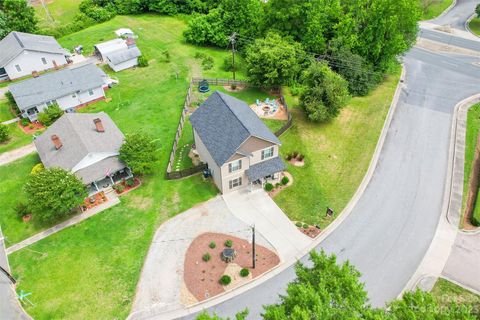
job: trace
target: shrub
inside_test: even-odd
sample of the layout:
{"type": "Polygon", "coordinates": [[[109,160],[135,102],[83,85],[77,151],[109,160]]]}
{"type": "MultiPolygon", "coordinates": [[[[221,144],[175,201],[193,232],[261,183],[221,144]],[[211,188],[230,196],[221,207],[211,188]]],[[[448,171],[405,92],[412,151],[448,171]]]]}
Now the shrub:
{"type": "Polygon", "coordinates": [[[275,185],[275,188],[277,188],[281,186],[281,184],[277,182],[275,185]]]}
{"type": "Polygon", "coordinates": [[[229,239],[227,240],[226,240],[224,244],[225,244],[226,247],[231,248],[233,245],[233,241],[229,239]]]}
{"type": "Polygon", "coordinates": [[[212,249],[216,248],[216,244],[213,240],[211,243],[210,241],[209,247],[212,249]]]}
{"type": "Polygon", "coordinates": [[[296,151],[295,150],[292,154],[292,158],[295,158],[293,159],[297,158],[297,157],[299,153],[296,151]]]}
{"type": "Polygon", "coordinates": [[[266,183],[264,187],[265,191],[269,192],[273,190],[274,187],[273,184],[269,183],[266,183]]]}
{"type": "Polygon", "coordinates": [[[41,163],[36,164],[32,169],[31,172],[32,175],[36,175],[37,174],[45,169],[43,164],[41,163]]]}
{"type": "Polygon", "coordinates": [[[21,202],[20,202],[15,205],[14,210],[18,218],[21,219],[28,214],[29,214],[28,206],[25,203],[21,202]]]}
{"type": "Polygon", "coordinates": [[[300,228],[303,226],[303,223],[299,221],[295,223],[296,226],[300,228]]]}
{"type": "Polygon", "coordinates": [[[39,113],[37,118],[40,122],[46,126],[50,126],[52,124],[65,113],[64,112],[58,105],[59,104],[54,104],[46,108],[41,112],[39,113]]]}
{"type": "Polygon", "coordinates": [[[147,59],[144,55],[142,55],[138,57],[138,67],[142,67],[140,68],[146,67],[150,64],[149,63],[147,59]]]}
{"type": "Polygon", "coordinates": [[[29,125],[29,129],[33,129],[34,128],[33,124],[30,123],[29,125]]]}
{"type": "Polygon", "coordinates": [[[206,56],[206,57],[202,59],[202,66],[204,70],[208,70],[212,69],[214,65],[214,61],[212,57],[210,56],[206,56]]]}
{"type": "Polygon", "coordinates": [[[250,273],[248,269],[246,268],[242,268],[240,271],[240,276],[243,277],[247,277],[250,273]]]}
{"type": "Polygon", "coordinates": [[[116,184],[111,187],[119,193],[122,193],[125,189],[125,187],[121,184],[116,184]]]}
{"type": "Polygon", "coordinates": [[[52,121],[51,120],[49,116],[45,113],[44,112],[40,112],[37,117],[37,120],[41,123],[46,126],[50,125],[52,121]]]}
{"type": "Polygon", "coordinates": [[[227,275],[223,275],[220,279],[219,281],[220,283],[221,284],[225,286],[230,284],[231,282],[231,277],[227,275]]]}
{"type": "Polygon", "coordinates": [[[130,187],[133,187],[135,183],[134,179],[132,178],[130,178],[126,180],[125,184],[130,187]]]}
{"type": "Polygon", "coordinates": [[[16,115],[16,116],[20,116],[21,114],[21,112],[11,92],[9,91],[8,90],[5,94],[5,95],[16,115]]]}
{"type": "Polygon", "coordinates": [[[7,125],[0,124],[0,143],[6,142],[9,138],[10,137],[10,133],[8,128],[7,125]]]}
{"type": "Polygon", "coordinates": [[[149,174],[153,171],[158,159],[158,148],[152,136],[139,132],[131,134],[127,135],[123,144],[120,149],[120,159],[126,163],[132,170],[136,174],[149,174]]]}
{"type": "Polygon", "coordinates": [[[291,158],[291,154],[287,154],[285,157],[286,160],[289,161],[290,161],[292,157],[291,158]]]}
{"type": "Polygon", "coordinates": [[[93,0],[83,0],[79,5],[79,10],[84,14],[97,22],[102,22],[107,21],[113,18],[116,14],[116,9],[114,5],[108,2],[104,7],[100,6],[93,0]]]}
{"type": "Polygon", "coordinates": [[[165,62],[170,62],[170,52],[169,54],[168,50],[164,50],[163,52],[162,50],[163,57],[164,55],[165,62]]]}
{"type": "Polygon", "coordinates": [[[297,156],[297,160],[299,161],[303,161],[305,156],[301,154],[297,156]]]}
{"type": "Polygon", "coordinates": [[[281,180],[281,184],[283,185],[287,185],[289,182],[289,178],[286,176],[284,176],[281,180]]]}
{"type": "Polygon", "coordinates": [[[205,55],[207,54],[200,52],[197,51],[194,56],[195,59],[203,59],[207,56],[205,55]]]}
{"type": "Polygon", "coordinates": [[[211,258],[211,257],[210,253],[206,253],[202,256],[202,260],[206,262],[208,262],[211,258]]]}
{"type": "Polygon", "coordinates": [[[30,121],[26,118],[22,118],[21,121],[21,125],[24,127],[28,125],[29,125],[30,121]]]}
{"type": "Polygon", "coordinates": [[[303,223],[302,228],[307,229],[308,229],[309,225],[305,223],[303,223]]]}
{"type": "Polygon", "coordinates": [[[298,86],[294,85],[290,88],[290,92],[292,96],[296,96],[300,95],[303,89],[301,86],[298,86]]]}
{"type": "Polygon", "coordinates": [[[232,90],[234,90],[238,87],[237,86],[236,84],[231,84],[231,86],[230,86],[232,90]]]}

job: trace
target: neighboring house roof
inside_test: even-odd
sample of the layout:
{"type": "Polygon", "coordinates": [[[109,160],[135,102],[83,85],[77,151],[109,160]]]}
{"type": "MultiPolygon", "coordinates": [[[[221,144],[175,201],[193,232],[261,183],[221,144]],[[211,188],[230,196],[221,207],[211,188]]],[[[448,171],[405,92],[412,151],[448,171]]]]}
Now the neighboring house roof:
{"type": "Polygon", "coordinates": [[[79,67],[63,69],[55,72],[44,74],[36,78],[32,78],[10,85],[9,89],[13,96],[19,108],[23,110],[33,106],[71,94],[78,92],[83,92],[90,89],[97,88],[104,85],[107,77],[105,73],[93,64],[88,64],[79,67]]]}
{"type": "Polygon", "coordinates": [[[97,44],[94,46],[102,55],[122,49],[126,49],[127,47],[126,40],[117,38],[112,40],[97,44]]]}
{"type": "Polygon", "coordinates": [[[247,176],[250,181],[255,181],[259,179],[273,174],[282,171],[286,169],[285,165],[281,159],[278,156],[272,159],[260,162],[249,167],[245,172],[247,176]]]}
{"type": "Polygon", "coordinates": [[[138,57],[142,55],[141,54],[140,50],[136,47],[132,47],[130,48],[126,48],[115,51],[106,55],[107,59],[112,63],[115,65],[117,65],[124,62],[138,57]]]}
{"type": "Polygon", "coordinates": [[[0,41],[0,67],[4,67],[9,62],[25,50],[44,52],[60,54],[65,54],[65,51],[55,39],[54,37],[48,36],[25,33],[13,31],[8,34],[5,38],[0,41]]]}
{"type": "Polygon", "coordinates": [[[112,173],[126,167],[118,158],[118,153],[124,139],[124,135],[106,113],[101,112],[99,113],[86,114],[78,113],[66,113],[42,133],[34,142],[41,160],[45,167],[59,167],[64,169],[70,171],[87,157],[95,157],[99,160],[78,170],[76,174],[87,184],[105,177],[108,171],[112,173]],[[97,132],[94,120],[100,118],[105,132],[97,132]],[[55,134],[63,145],[57,150],[51,139],[55,134]]]}
{"type": "Polygon", "coordinates": [[[281,144],[279,140],[246,103],[238,99],[218,91],[215,91],[190,117],[192,125],[210,154],[218,166],[222,166],[230,157],[236,153],[239,148],[249,137],[253,136],[277,144],[281,144]]]}

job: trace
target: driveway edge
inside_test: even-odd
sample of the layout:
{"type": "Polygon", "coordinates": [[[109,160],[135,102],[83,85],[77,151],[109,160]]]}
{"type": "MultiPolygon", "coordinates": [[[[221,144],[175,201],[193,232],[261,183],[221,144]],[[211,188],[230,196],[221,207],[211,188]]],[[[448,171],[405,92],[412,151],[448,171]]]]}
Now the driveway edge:
{"type": "Polygon", "coordinates": [[[434,236],[426,253],[416,271],[398,297],[401,297],[405,291],[414,290],[422,280],[428,277],[432,277],[436,279],[440,276],[449,257],[457,234],[460,231],[458,227],[462,205],[464,169],[464,160],[467,111],[471,106],[480,101],[480,94],[476,94],[461,101],[455,106],[451,127],[450,144],[449,148],[447,174],[446,178],[441,215],[434,236]]]}
{"type": "Polygon", "coordinates": [[[347,218],[364,192],[375,172],[385,140],[393,118],[403,86],[405,75],[405,68],[402,63],[402,71],[388,112],[373,155],[366,173],[355,193],[347,205],[332,223],[307,247],[293,259],[286,260],[275,268],[267,272],[262,276],[231,290],[183,309],[155,313],[154,307],[147,310],[142,310],[129,314],[126,320],[141,319],[175,319],[193,314],[207,309],[219,304],[247,291],[263,283],[281,273],[307,254],[324,240],[347,218]]]}
{"type": "Polygon", "coordinates": [[[467,20],[465,23],[464,28],[470,33],[474,36],[478,38],[480,38],[480,36],[476,34],[470,29],[469,24],[471,20],[475,17],[475,14],[472,14],[467,20]]]}

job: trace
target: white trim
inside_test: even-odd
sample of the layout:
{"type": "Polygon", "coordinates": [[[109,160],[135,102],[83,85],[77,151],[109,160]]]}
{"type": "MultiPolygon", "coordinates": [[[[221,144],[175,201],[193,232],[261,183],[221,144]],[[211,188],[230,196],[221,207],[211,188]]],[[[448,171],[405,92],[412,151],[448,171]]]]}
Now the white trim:
{"type": "Polygon", "coordinates": [[[120,154],[117,152],[101,152],[97,153],[89,153],[79,162],[71,169],[71,172],[74,173],[82,169],[92,165],[101,161],[107,158],[115,156],[117,156],[120,154]]]}

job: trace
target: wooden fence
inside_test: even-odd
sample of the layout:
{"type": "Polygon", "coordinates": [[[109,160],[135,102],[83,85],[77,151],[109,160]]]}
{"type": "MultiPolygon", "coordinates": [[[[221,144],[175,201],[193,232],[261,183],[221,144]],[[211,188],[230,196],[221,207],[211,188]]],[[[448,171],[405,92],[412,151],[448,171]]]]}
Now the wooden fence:
{"type": "MultiPolygon", "coordinates": [[[[241,80],[222,79],[212,78],[192,78],[190,82],[182,111],[182,114],[179,123],[170,155],[166,173],[166,178],[170,180],[173,179],[179,179],[193,175],[203,171],[208,167],[204,164],[201,164],[193,167],[177,171],[173,171],[175,159],[175,155],[178,147],[178,142],[181,137],[184,125],[192,97],[192,92],[194,85],[198,85],[201,81],[206,80],[208,81],[209,85],[241,85],[246,87],[250,85],[248,82],[241,80]]],[[[283,95],[280,96],[281,103],[285,106],[288,117],[287,123],[274,133],[278,137],[291,127],[293,120],[283,95]]]]}

